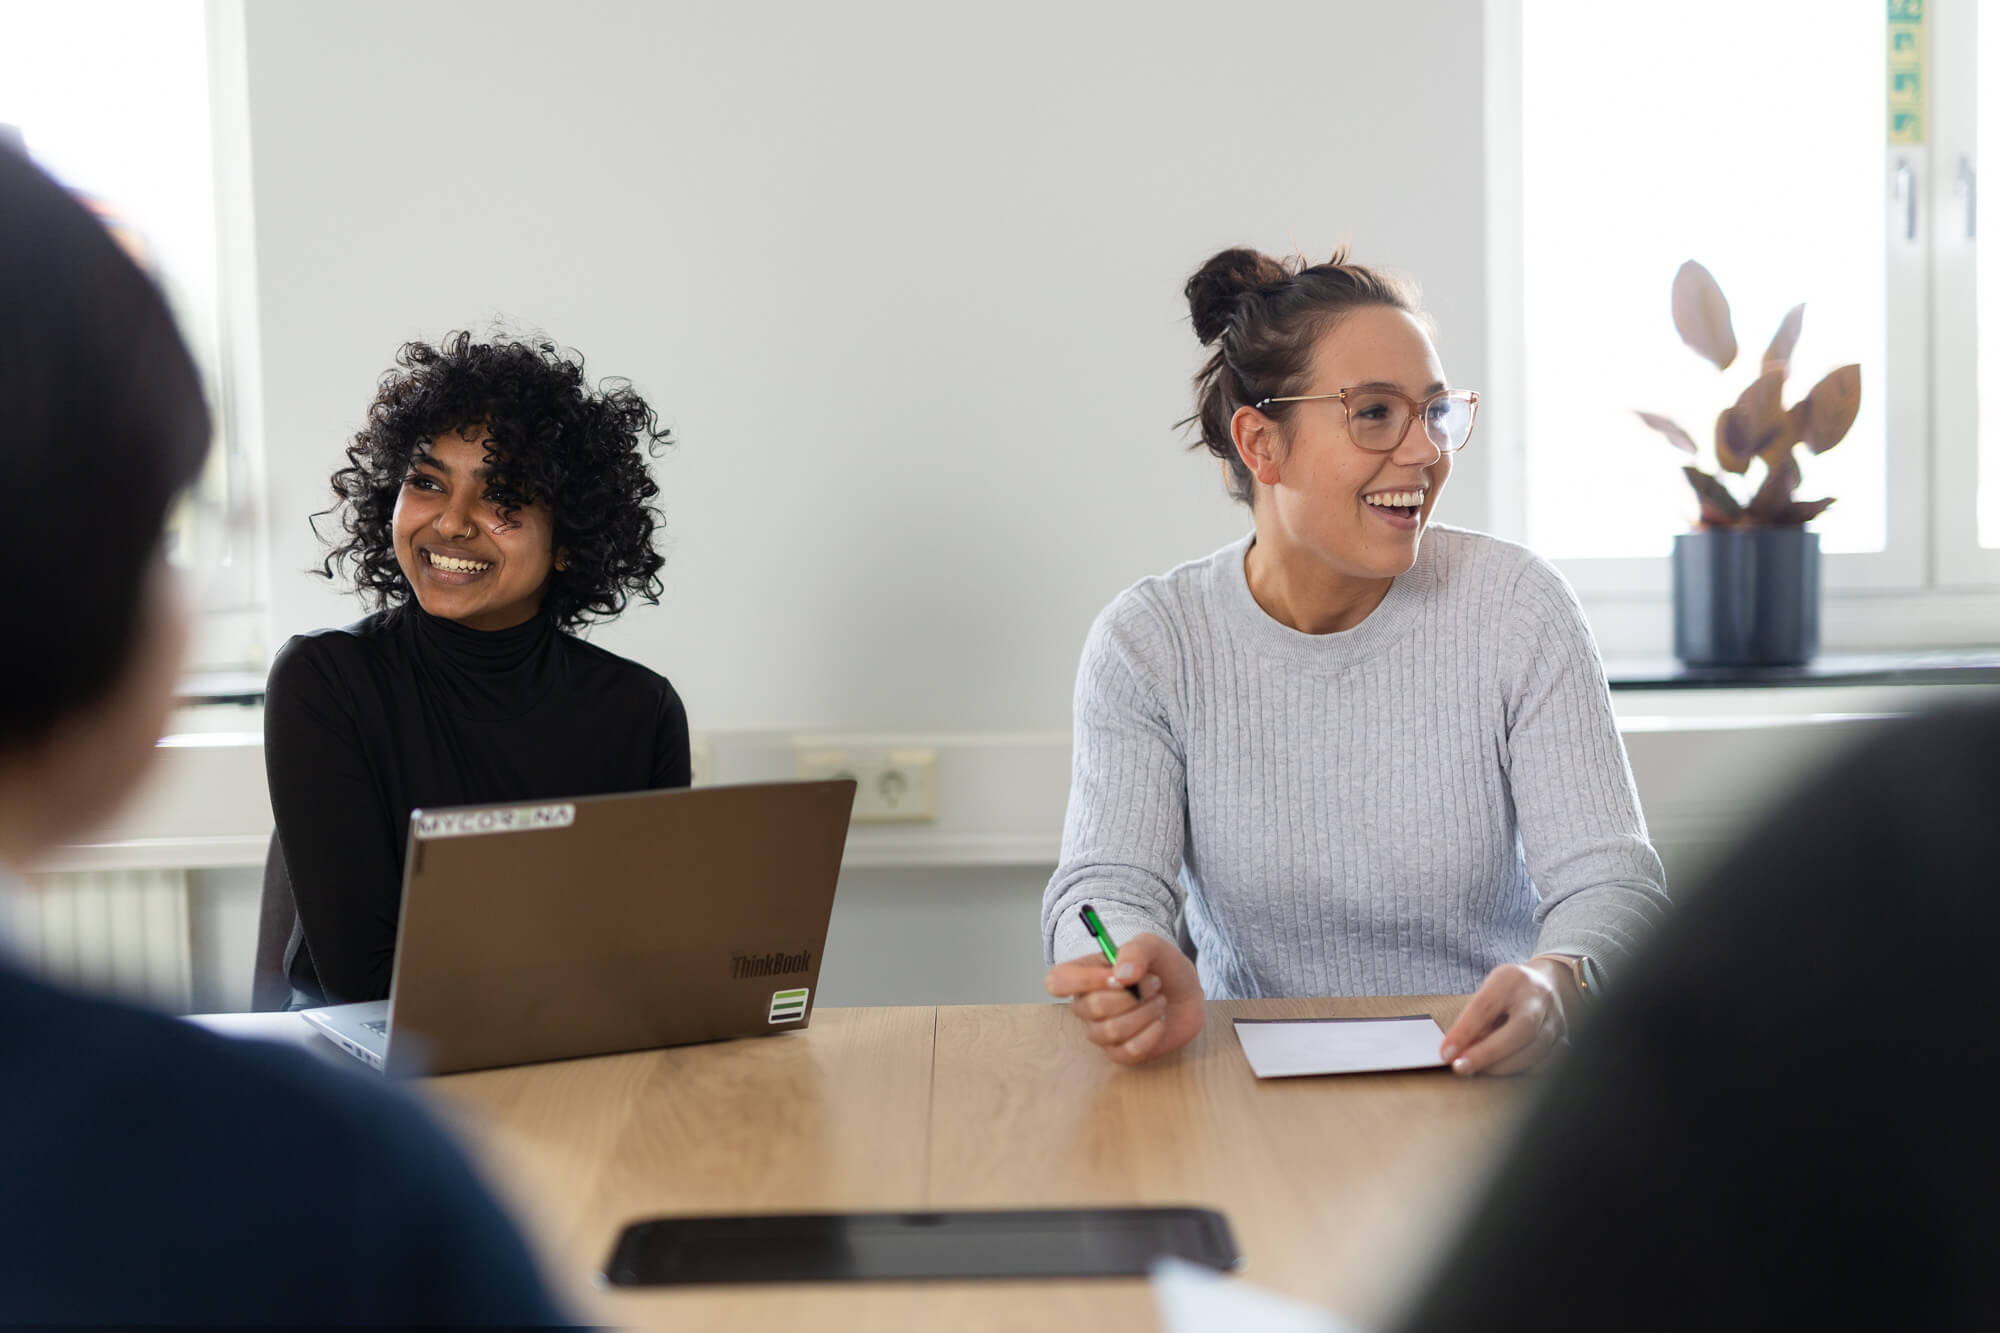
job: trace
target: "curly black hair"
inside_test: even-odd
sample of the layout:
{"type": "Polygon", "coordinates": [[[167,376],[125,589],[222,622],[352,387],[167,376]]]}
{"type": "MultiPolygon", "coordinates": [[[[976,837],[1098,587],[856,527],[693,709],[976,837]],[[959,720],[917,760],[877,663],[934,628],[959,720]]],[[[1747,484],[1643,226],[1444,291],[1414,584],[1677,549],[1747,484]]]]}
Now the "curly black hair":
{"type": "Polygon", "coordinates": [[[647,457],[673,441],[651,407],[623,380],[605,380],[594,393],[585,380],[581,355],[542,339],[474,342],[470,333],[457,330],[436,344],[407,342],[381,380],[365,424],[345,451],[349,463],[330,477],[337,503],[316,518],[338,512],[343,533],[317,572],[331,579],[349,565],[355,589],[379,606],[404,604],[414,594],[393,552],[393,512],[414,451],[443,433],[484,427],[492,438],[486,452],[491,485],[507,510],[541,500],[551,511],[554,549],[563,553],[563,569],[552,573],[542,606],[566,631],[618,615],[634,595],[656,604],[663,586],[657,574],[664,562],[652,544],[664,518],[650,502],[660,493],[647,468],[647,457]]]}

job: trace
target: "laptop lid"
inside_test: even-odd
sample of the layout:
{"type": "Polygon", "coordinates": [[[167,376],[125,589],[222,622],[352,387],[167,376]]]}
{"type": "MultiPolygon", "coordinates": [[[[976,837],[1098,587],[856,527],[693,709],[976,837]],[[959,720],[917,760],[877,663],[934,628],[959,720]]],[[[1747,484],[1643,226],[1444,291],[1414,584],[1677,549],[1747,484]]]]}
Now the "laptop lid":
{"type": "Polygon", "coordinates": [[[397,948],[391,987],[388,1068],[392,1073],[442,1073],[785,1031],[808,1025],[855,791],[853,779],[679,789],[521,804],[414,811],[411,818],[397,948]]]}

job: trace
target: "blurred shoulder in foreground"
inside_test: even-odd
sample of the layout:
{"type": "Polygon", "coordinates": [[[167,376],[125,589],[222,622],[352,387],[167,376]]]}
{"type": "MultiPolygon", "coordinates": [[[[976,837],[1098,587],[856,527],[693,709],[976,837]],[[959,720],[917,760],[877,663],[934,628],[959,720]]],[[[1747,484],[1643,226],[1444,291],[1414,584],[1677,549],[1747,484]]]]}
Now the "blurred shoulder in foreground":
{"type": "Polygon", "coordinates": [[[2000,1082],[1992,1019],[1996,1009],[1994,950],[2000,942],[2000,705],[1935,713],[1890,727],[1781,804],[1688,899],[1582,1035],[1460,1236],[1399,1326],[1411,1330],[1589,1327],[1630,1329],[1738,1326],[1987,1327],[1995,1305],[1985,1280],[2000,1249],[2000,1154],[1993,1141],[1991,1092],[2000,1082]]]}
{"type": "MultiPolygon", "coordinates": [[[[526,1323],[560,1320],[524,1245],[447,1137],[404,1097],[266,1044],[228,1042],[166,1017],[54,989],[0,962],[0,1324],[526,1323]]],[[[31,890],[13,881],[111,816],[145,774],[170,709],[189,629],[186,602],[164,553],[163,532],[172,504],[200,472],[211,434],[199,376],[158,291],[77,199],[14,150],[0,146],[0,566],[8,570],[8,613],[0,623],[0,899],[31,890]]]]}

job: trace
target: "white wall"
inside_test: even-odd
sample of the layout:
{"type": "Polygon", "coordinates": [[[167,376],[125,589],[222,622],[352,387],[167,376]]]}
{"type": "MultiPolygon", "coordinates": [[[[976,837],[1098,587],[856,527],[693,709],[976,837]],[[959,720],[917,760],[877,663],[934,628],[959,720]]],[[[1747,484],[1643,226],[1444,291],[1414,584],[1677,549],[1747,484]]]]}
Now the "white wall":
{"type": "MultiPolygon", "coordinates": [[[[1030,3],[990,6],[863,0],[843,5],[350,0],[340,5],[250,4],[246,41],[272,558],[272,638],[354,617],[354,606],[297,572],[317,559],[304,516],[323,504],[327,477],[399,342],[506,315],[581,349],[593,374],[629,376],[674,425],[683,442],[658,465],[670,533],[664,606],[635,612],[597,637],[673,677],[698,728],[1066,728],[1075,656],[1092,615],[1129,581],[1220,546],[1247,521],[1221,494],[1213,463],[1182,451],[1175,432],[1199,356],[1177,289],[1215,248],[1243,242],[1320,254],[1347,238],[1361,260],[1400,267],[1423,282],[1452,379],[1478,387],[1485,372],[1481,3],[1030,3]]],[[[1483,523],[1485,470],[1473,449],[1456,471],[1441,517],[1483,523]]]]}
{"type": "MultiPolygon", "coordinates": [[[[1042,891],[1054,867],[991,866],[987,867],[868,869],[842,872],[817,989],[818,1003],[831,1006],[1026,1003],[1046,1000],[1038,921],[1042,891]]],[[[192,1012],[245,1012],[250,1008],[261,872],[237,867],[196,871],[189,878],[192,1012]]]]}
{"type": "MultiPolygon", "coordinates": [[[[399,343],[504,317],[583,350],[592,374],[630,377],[682,439],[657,466],[669,528],[666,598],[596,635],[675,680],[697,731],[1066,732],[1076,655],[1091,617],[1124,585],[1229,541],[1248,520],[1176,432],[1200,358],[1178,289],[1206,255],[1230,243],[1324,254],[1339,242],[1421,281],[1453,381],[1479,387],[1486,376],[1481,0],[1205,3],[1129,0],[991,6],[861,0],[843,6],[360,0],[309,6],[249,0],[240,19],[249,173],[256,325],[256,397],[238,398],[267,454],[271,639],[354,618],[356,605],[300,571],[319,559],[305,516],[324,505],[327,479],[399,343]]],[[[844,872],[823,994],[832,1003],[1028,999],[1039,993],[1038,903],[1047,868],[1015,865],[844,872]]],[[[196,914],[206,1003],[233,1006],[246,988],[256,876],[242,869],[198,876],[196,914]]],[[[1474,449],[1458,463],[1440,517],[1483,525],[1488,473],[1474,449]]]]}
{"type": "MultiPolygon", "coordinates": [[[[938,753],[942,780],[938,822],[920,826],[857,826],[849,835],[819,989],[828,1004],[1028,1002],[1041,996],[1039,901],[1059,847],[1069,764],[1067,733],[916,735],[938,753]]],[[[1613,697],[1643,807],[1675,897],[1686,898],[1715,858],[1797,783],[1895,716],[2000,695],[2000,686],[1927,686],[1621,692],[1613,697]]],[[[255,708],[208,708],[181,713],[145,791],[93,843],[64,850],[40,868],[52,871],[189,869],[193,1002],[203,1009],[242,1008],[249,1002],[261,865],[271,825],[255,708]]],[[[711,735],[721,781],[764,780],[788,772],[789,739],[780,733],[711,735]]]]}

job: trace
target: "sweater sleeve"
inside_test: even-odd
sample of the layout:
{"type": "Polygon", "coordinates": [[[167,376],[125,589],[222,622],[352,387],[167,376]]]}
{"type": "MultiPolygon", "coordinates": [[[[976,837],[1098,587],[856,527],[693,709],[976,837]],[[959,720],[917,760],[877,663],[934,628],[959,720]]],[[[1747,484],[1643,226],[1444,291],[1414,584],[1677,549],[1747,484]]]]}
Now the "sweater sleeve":
{"type": "Polygon", "coordinates": [[[267,778],[277,833],[309,952],[327,999],[335,1004],[386,998],[392,975],[400,890],[399,850],[350,703],[310,638],[293,638],[276,654],[267,683],[264,719],[267,778]]]}
{"type": "Polygon", "coordinates": [[[1661,863],[1648,837],[1629,763],[1615,723],[1602,665],[1581,608],[1558,572],[1537,560],[1525,568],[1514,584],[1503,645],[1502,670],[1506,691],[1503,758],[1528,871],[1539,893],[1537,950],[1587,954],[1613,976],[1663,917],[1669,905],[1661,863]]]}
{"type": "Polygon", "coordinates": [[[1075,692],[1073,770],[1060,863],[1045,892],[1041,923],[1046,960],[1051,963],[1097,952],[1076,911],[1083,902],[1091,903],[1115,939],[1146,931],[1175,940],[1183,893],[1179,879],[1184,849],[1187,803],[1184,753],[1158,689],[1150,686],[1134,648],[1139,612],[1121,599],[1097,619],[1084,648],[1075,692]]]}

